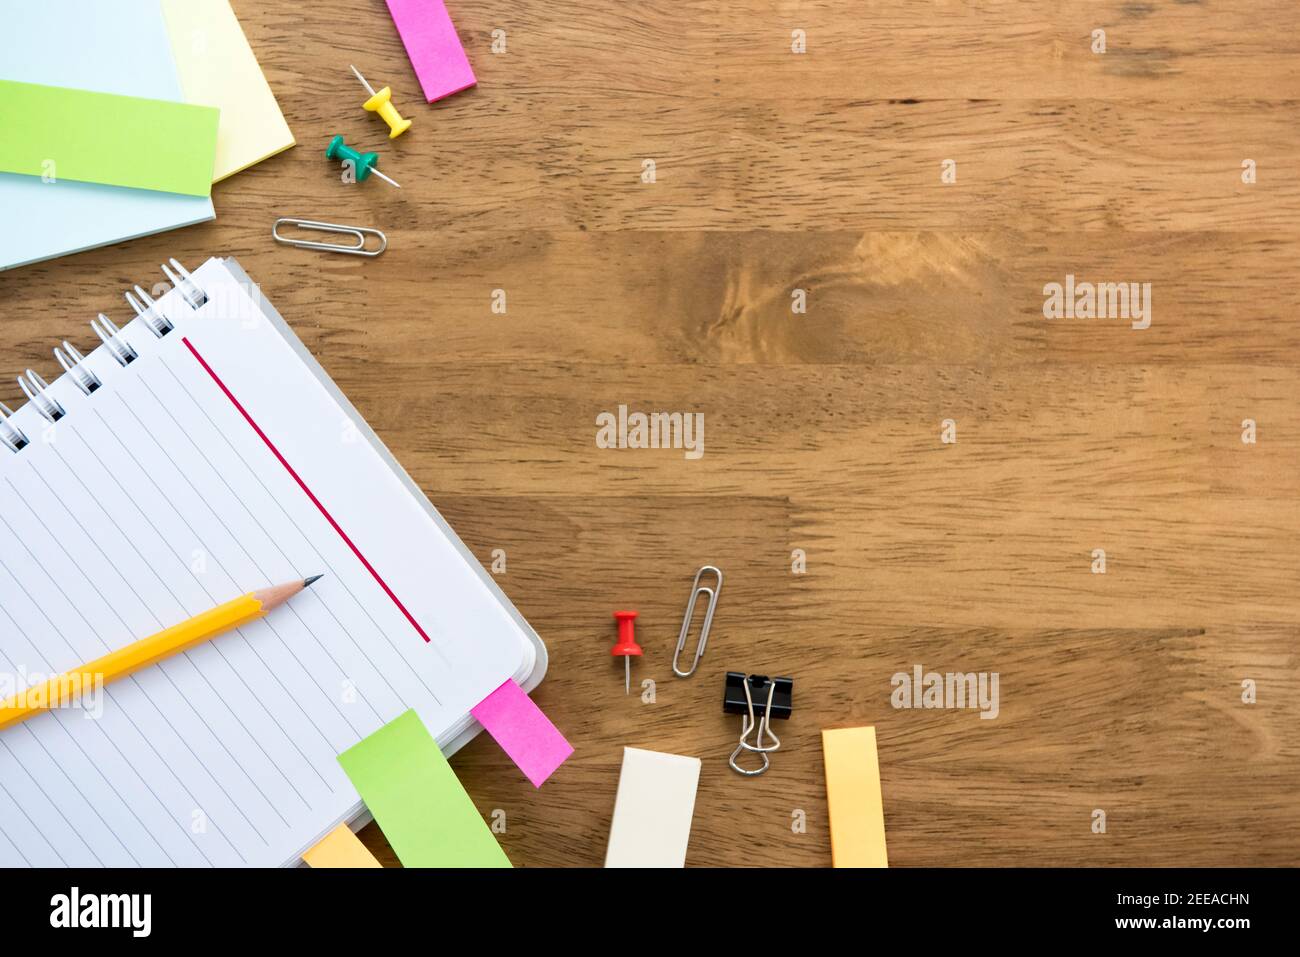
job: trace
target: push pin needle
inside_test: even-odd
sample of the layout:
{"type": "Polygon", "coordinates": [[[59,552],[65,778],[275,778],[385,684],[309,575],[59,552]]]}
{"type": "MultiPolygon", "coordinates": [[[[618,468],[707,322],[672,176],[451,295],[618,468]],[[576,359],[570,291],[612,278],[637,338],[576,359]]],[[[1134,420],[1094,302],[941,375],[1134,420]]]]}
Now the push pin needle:
{"type": "Polygon", "coordinates": [[[639,613],[635,611],[615,611],[614,616],[618,623],[618,641],[611,651],[611,656],[624,656],[625,666],[625,694],[630,694],[630,656],[642,656],[644,650],[635,642],[634,633],[634,623],[639,613]]]}
{"type": "Polygon", "coordinates": [[[401,188],[400,184],[395,181],[377,169],[372,167],[371,172],[390,184],[396,188],[401,188]]]}
{"type": "Polygon", "coordinates": [[[357,69],[354,65],[350,65],[350,67],[358,79],[372,97],[376,95],[376,92],[357,69]]]}

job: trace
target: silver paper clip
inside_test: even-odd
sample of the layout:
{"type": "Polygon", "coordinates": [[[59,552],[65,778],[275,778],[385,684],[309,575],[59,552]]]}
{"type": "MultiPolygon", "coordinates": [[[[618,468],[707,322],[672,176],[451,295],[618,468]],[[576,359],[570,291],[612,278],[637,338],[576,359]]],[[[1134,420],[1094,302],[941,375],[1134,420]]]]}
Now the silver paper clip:
{"type": "Polygon", "coordinates": [[[273,227],[273,237],[278,242],[300,248],[371,257],[375,257],[384,252],[387,247],[387,239],[384,233],[376,229],[327,223],[286,217],[277,219],[273,227]],[[282,224],[308,230],[349,235],[356,238],[356,245],[349,245],[289,238],[279,234],[282,224]],[[367,237],[377,237],[380,245],[375,249],[367,249],[367,237]]]}
{"type": "Polygon", "coordinates": [[[705,652],[714,615],[723,582],[723,573],[715,566],[707,565],[700,568],[696,573],[679,635],[672,666],[674,674],[682,678],[687,678],[694,674],[705,652]],[[698,598],[702,594],[707,594],[708,599],[703,623],[693,662],[689,670],[683,671],[679,666],[679,657],[685,646],[691,627],[698,598]],[[716,586],[700,586],[701,578],[707,571],[716,574],[716,586]]]}

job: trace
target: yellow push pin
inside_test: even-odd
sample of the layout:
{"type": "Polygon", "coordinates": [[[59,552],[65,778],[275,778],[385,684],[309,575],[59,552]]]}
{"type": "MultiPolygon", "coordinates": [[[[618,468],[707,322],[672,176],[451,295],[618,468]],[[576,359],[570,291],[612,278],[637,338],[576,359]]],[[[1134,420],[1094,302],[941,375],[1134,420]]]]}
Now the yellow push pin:
{"type": "Polygon", "coordinates": [[[411,127],[412,121],[403,118],[391,102],[391,89],[387,86],[377,93],[370,85],[354,65],[350,67],[362,84],[370,94],[370,98],[363,104],[364,109],[371,112],[378,112],[391,128],[389,139],[395,139],[411,127]]]}

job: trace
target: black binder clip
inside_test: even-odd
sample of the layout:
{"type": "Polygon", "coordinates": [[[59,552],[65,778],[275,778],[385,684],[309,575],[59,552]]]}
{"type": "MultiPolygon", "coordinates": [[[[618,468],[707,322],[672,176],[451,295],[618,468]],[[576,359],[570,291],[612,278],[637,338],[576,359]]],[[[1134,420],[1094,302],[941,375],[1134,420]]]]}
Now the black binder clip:
{"type": "Polygon", "coordinates": [[[739,672],[727,672],[725,678],[723,709],[725,713],[742,714],[742,732],[738,745],[729,758],[729,766],[740,775],[756,776],[765,772],[770,764],[769,754],[780,748],[780,739],[771,731],[770,722],[773,718],[788,719],[792,711],[793,678],[787,677],[770,678],[764,675],[746,675],[739,672]],[[736,763],[743,750],[759,754],[762,760],[761,768],[746,770],[736,763]],[[756,700],[761,710],[761,715],[755,712],[756,700]],[[749,743],[750,734],[755,734],[754,744],[749,743]],[[765,744],[765,740],[770,738],[772,744],[765,744]]]}

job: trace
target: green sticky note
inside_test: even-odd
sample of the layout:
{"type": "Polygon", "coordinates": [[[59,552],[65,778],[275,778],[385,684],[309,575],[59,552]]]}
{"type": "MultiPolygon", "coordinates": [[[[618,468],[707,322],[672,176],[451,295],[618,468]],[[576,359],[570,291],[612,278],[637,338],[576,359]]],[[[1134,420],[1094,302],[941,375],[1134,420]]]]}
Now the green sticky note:
{"type": "Polygon", "coordinates": [[[0,172],[5,172],[201,196],[210,195],[215,157],[219,110],[205,106],[0,80],[0,172]]]}
{"type": "Polygon", "coordinates": [[[435,742],[414,710],[409,710],[338,756],[338,760],[405,867],[508,867],[512,866],[435,742]]]}

